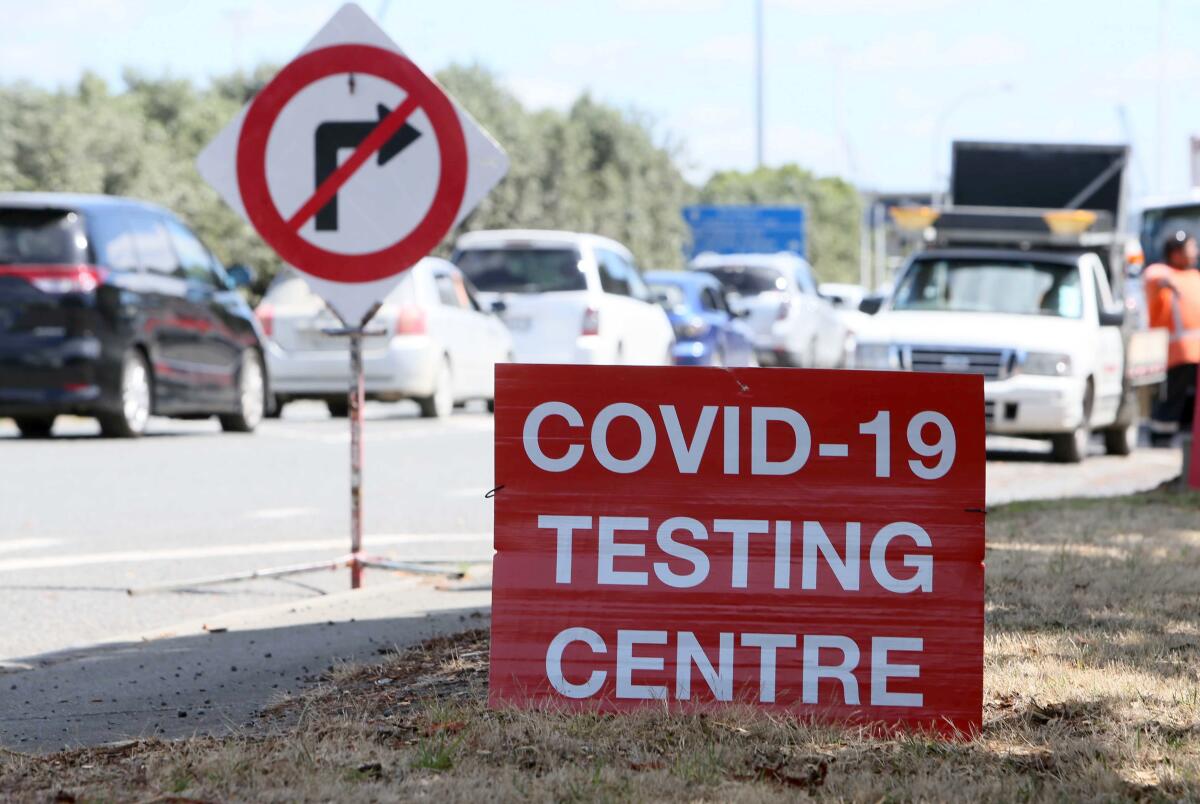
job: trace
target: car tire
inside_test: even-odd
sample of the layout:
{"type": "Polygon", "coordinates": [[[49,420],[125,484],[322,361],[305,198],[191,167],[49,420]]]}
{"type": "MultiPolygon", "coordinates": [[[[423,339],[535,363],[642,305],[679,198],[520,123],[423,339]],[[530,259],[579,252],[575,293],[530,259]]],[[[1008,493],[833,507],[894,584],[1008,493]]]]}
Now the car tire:
{"type": "Polygon", "coordinates": [[[264,418],[276,420],[281,418],[283,409],[286,403],[280,397],[275,396],[272,401],[273,402],[264,413],[264,418]]]}
{"type": "Polygon", "coordinates": [[[121,369],[120,386],[121,410],[97,416],[103,436],[113,438],[137,438],[145,433],[153,406],[153,375],[144,355],[140,350],[131,349],[124,356],[121,369]]]}
{"type": "Polygon", "coordinates": [[[334,418],[347,418],[349,414],[349,402],[348,398],[339,398],[335,399],[326,400],[326,406],[330,414],[334,418]]]}
{"type": "Polygon", "coordinates": [[[224,432],[247,433],[253,432],[264,417],[267,407],[266,384],[262,360],[255,349],[248,349],[243,354],[236,381],[238,413],[218,416],[220,424],[224,432]]]}
{"type": "Polygon", "coordinates": [[[1090,380],[1084,393],[1083,413],[1080,425],[1071,432],[1057,435],[1052,438],[1052,456],[1058,463],[1081,463],[1087,456],[1092,433],[1090,426],[1090,421],[1092,410],[1093,388],[1090,380]]]}
{"type": "Polygon", "coordinates": [[[1140,431],[1139,400],[1134,389],[1127,387],[1124,391],[1118,413],[1117,421],[1109,428],[1104,431],[1104,441],[1106,453],[1115,456],[1128,456],[1138,447],[1140,431]]]}
{"type": "Polygon", "coordinates": [[[423,418],[447,418],[452,414],[454,407],[454,394],[451,368],[448,360],[443,358],[436,377],[433,393],[425,397],[421,397],[416,400],[423,418]]]}
{"type": "Polygon", "coordinates": [[[22,437],[28,439],[41,439],[50,437],[56,415],[42,416],[17,417],[14,421],[22,437]]]}

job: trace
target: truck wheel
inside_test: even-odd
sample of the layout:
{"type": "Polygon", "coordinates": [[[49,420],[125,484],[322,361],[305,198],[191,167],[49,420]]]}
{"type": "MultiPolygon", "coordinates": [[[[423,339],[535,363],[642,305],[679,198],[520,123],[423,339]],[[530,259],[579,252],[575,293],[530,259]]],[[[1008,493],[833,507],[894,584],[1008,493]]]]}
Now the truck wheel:
{"type": "Polygon", "coordinates": [[[120,392],[121,409],[117,412],[101,414],[97,417],[101,428],[102,436],[118,438],[136,438],[144,434],[149,420],[152,407],[152,375],[146,359],[138,349],[131,349],[125,356],[122,364],[120,392]]]}
{"type": "Polygon", "coordinates": [[[1139,417],[1139,404],[1137,396],[1133,389],[1127,388],[1124,392],[1116,421],[1111,428],[1104,430],[1104,441],[1107,454],[1121,456],[1126,456],[1132,453],[1138,444],[1140,422],[1139,417]]]}
{"type": "Polygon", "coordinates": [[[22,437],[29,439],[49,438],[56,417],[53,415],[43,416],[17,417],[15,423],[22,437]]]}
{"type": "Polygon", "coordinates": [[[237,378],[238,413],[217,416],[224,432],[252,433],[263,418],[267,406],[264,372],[261,359],[255,350],[249,349],[244,352],[237,378]]]}
{"type": "Polygon", "coordinates": [[[1135,416],[1132,422],[1124,424],[1118,424],[1104,431],[1104,442],[1107,455],[1126,456],[1131,454],[1137,446],[1140,423],[1135,416]]]}
{"type": "Polygon", "coordinates": [[[1057,435],[1052,438],[1052,455],[1055,460],[1062,463],[1080,463],[1086,458],[1091,438],[1090,420],[1092,411],[1093,387],[1089,380],[1085,392],[1081,421],[1078,427],[1071,432],[1057,435]]]}

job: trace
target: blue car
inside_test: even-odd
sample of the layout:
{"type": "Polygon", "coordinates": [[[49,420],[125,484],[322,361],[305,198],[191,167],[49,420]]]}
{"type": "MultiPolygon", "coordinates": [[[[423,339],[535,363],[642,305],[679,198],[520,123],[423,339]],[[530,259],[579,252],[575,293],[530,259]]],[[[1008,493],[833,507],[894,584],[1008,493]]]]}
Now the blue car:
{"type": "Polygon", "coordinates": [[[755,365],[752,333],[740,314],[731,307],[725,290],[717,279],[707,273],[675,271],[652,271],[645,274],[645,280],[665,308],[676,334],[676,344],[673,351],[673,362],[677,365],[692,365],[741,367],[755,365]]]}

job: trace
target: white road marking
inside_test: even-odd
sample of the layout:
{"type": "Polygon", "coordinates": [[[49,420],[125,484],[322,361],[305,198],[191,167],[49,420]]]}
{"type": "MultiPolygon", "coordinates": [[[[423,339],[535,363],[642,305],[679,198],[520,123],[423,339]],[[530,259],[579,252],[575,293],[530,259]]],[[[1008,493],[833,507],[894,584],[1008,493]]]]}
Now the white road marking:
{"type": "MultiPolygon", "coordinates": [[[[318,551],[332,551],[339,555],[349,547],[345,538],[283,541],[152,550],[136,550],[70,555],[59,555],[41,557],[0,560],[0,572],[6,572],[112,564],[123,564],[228,557],[264,555],[318,551]]],[[[492,545],[492,533],[452,533],[448,534],[385,534],[364,536],[364,542],[368,552],[378,546],[419,543],[434,547],[447,544],[477,544],[490,552],[492,545]]],[[[431,560],[425,556],[421,556],[422,560],[431,560]]]]}
{"type": "Polygon", "coordinates": [[[22,539],[8,540],[0,542],[0,553],[7,553],[53,546],[63,543],[59,539],[39,538],[30,538],[28,539],[22,539]]]}

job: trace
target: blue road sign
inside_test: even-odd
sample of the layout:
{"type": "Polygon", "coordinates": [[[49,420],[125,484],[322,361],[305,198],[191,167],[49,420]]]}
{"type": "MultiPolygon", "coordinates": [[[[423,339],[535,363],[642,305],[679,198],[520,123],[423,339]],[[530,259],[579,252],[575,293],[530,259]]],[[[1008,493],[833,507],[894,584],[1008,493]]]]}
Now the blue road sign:
{"type": "Polygon", "coordinates": [[[797,206],[722,205],[718,206],[690,206],[684,208],[683,215],[692,232],[691,256],[705,252],[726,253],[773,253],[787,251],[806,256],[806,217],[804,208],[797,206]]]}

